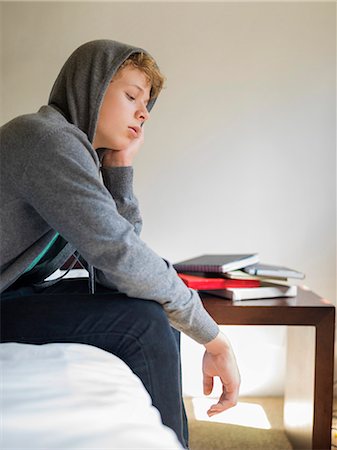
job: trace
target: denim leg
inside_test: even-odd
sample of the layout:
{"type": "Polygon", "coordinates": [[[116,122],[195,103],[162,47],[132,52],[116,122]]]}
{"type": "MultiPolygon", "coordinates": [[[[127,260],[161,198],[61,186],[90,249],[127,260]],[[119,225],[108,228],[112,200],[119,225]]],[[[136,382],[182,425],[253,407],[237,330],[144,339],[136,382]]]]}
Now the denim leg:
{"type": "Polygon", "coordinates": [[[181,335],[179,331],[173,328],[172,329],[172,330],[176,340],[179,353],[179,373],[180,389],[180,393],[182,400],[182,413],[183,431],[183,435],[186,446],[187,449],[189,445],[189,438],[188,421],[184,404],[183,400],[182,385],[182,376],[181,365],[180,352],[181,346],[180,341],[181,335]]]}
{"type": "Polygon", "coordinates": [[[84,293],[71,293],[72,289],[76,286],[75,292],[80,292],[79,283],[64,282],[58,283],[58,288],[48,292],[48,289],[39,294],[22,296],[7,298],[5,294],[1,300],[1,342],[11,341],[38,344],[53,342],[72,342],[88,344],[101,348],[120,357],[142,381],[161,415],[163,423],[173,429],[183,446],[187,448],[187,423],[182,400],[179,343],[179,333],[171,328],[161,305],[152,301],[130,298],[122,294],[106,290],[93,295],[84,293]]]}

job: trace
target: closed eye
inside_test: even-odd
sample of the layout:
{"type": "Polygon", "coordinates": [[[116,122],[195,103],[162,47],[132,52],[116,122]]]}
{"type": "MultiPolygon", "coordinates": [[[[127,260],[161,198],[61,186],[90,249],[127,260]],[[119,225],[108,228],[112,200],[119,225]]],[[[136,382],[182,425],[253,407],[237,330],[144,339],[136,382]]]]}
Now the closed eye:
{"type": "MultiPolygon", "coordinates": [[[[136,98],[126,92],[125,93],[127,98],[131,101],[135,101],[136,99],[136,98]]],[[[146,109],[149,103],[149,100],[148,99],[145,103],[145,104],[146,109]]]]}
{"type": "Polygon", "coordinates": [[[133,101],[134,100],[136,99],[127,93],[126,94],[127,98],[133,101]]]}

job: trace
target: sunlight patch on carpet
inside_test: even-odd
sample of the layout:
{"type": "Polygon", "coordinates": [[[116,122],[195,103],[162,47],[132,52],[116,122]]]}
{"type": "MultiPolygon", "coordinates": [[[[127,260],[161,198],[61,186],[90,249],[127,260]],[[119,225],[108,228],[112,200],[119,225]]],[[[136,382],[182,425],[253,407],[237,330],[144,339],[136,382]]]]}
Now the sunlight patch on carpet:
{"type": "Polygon", "coordinates": [[[193,397],[192,402],[194,415],[196,420],[203,421],[222,423],[237,425],[262,429],[271,429],[271,425],[267,417],[267,415],[264,409],[261,405],[254,403],[246,403],[240,402],[234,407],[210,418],[207,414],[207,411],[211,405],[216,403],[218,399],[210,398],[205,398],[193,397]]]}

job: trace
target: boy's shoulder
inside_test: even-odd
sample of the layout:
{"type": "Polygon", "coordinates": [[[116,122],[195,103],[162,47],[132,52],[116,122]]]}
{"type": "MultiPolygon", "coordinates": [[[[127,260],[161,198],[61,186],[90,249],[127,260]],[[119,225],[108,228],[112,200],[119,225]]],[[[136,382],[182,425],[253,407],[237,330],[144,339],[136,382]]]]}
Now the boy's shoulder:
{"type": "Polygon", "coordinates": [[[47,105],[41,107],[38,112],[19,116],[2,126],[0,130],[1,150],[1,160],[2,164],[10,164],[15,160],[23,160],[27,161],[27,157],[32,160],[42,157],[47,159],[51,154],[55,160],[56,154],[61,154],[65,152],[81,158],[88,152],[95,161],[98,165],[98,158],[90,143],[86,134],[73,124],[69,123],[63,115],[51,106],[47,105]],[[87,152],[83,152],[84,148],[87,152]]]}
{"type": "Polygon", "coordinates": [[[13,137],[22,141],[24,139],[32,143],[36,143],[41,139],[45,139],[49,136],[53,136],[57,132],[69,132],[79,136],[86,136],[77,127],[69,123],[63,115],[51,106],[47,105],[43,106],[35,113],[21,115],[4,124],[1,128],[1,135],[5,144],[7,140],[11,142],[13,137]]]}

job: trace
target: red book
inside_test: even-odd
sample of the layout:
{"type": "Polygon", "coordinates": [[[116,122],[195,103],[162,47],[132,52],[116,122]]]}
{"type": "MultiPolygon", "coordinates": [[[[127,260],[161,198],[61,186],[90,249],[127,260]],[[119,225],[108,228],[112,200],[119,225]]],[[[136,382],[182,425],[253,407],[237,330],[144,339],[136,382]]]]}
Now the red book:
{"type": "Polygon", "coordinates": [[[231,288],[252,288],[261,286],[260,280],[231,279],[219,278],[209,278],[192,275],[181,273],[177,274],[187,286],[193,289],[200,290],[213,290],[231,288]]]}

